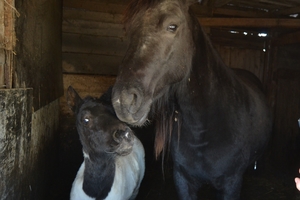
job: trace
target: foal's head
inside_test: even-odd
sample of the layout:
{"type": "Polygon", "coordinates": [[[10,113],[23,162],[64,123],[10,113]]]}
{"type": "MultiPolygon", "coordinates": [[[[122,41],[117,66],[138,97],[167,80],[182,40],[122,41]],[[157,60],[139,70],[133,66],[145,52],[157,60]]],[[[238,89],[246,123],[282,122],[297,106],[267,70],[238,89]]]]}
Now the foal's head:
{"type": "Polygon", "coordinates": [[[131,129],[124,123],[117,119],[114,113],[112,108],[107,105],[102,103],[100,99],[89,97],[82,99],[80,97],[74,89],[70,86],[67,92],[67,100],[68,104],[76,116],[76,124],[81,143],[83,147],[83,151],[93,160],[98,156],[106,154],[115,155],[125,155],[129,154],[132,150],[134,139],[133,133],[131,129]]]}

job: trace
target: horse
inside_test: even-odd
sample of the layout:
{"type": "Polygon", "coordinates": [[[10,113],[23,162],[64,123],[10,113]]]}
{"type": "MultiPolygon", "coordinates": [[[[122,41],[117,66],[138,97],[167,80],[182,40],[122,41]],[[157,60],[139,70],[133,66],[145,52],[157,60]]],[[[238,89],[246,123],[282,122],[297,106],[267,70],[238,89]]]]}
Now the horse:
{"type": "Polygon", "coordinates": [[[132,130],[123,122],[119,121],[114,113],[111,103],[110,97],[106,94],[99,98],[86,97],[85,99],[81,99],[77,92],[70,86],[67,91],[67,102],[71,109],[76,115],[76,125],[77,129],[83,149],[84,160],[80,167],[72,186],[70,197],[71,200],[90,200],[94,199],[117,200],[122,200],[135,199],[138,193],[140,185],[144,175],[145,170],[144,149],[142,144],[139,139],[135,136],[132,130]]]}
{"type": "Polygon", "coordinates": [[[272,117],[264,93],[255,82],[255,76],[250,77],[244,73],[236,73],[225,65],[189,7],[198,1],[192,0],[134,0],[129,3],[124,16],[124,28],[130,43],[119,67],[119,71],[112,92],[112,103],[117,116],[121,120],[133,126],[143,126],[153,119],[156,125],[155,142],[155,155],[164,157],[166,153],[170,154],[173,162],[173,176],[178,197],[185,200],[198,199],[197,194],[202,185],[207,183],[214,187],[219,198],[230,200],[239,199],[243,177],[245,170],[262,155],[270,137],[272,122],[272,117]]]}

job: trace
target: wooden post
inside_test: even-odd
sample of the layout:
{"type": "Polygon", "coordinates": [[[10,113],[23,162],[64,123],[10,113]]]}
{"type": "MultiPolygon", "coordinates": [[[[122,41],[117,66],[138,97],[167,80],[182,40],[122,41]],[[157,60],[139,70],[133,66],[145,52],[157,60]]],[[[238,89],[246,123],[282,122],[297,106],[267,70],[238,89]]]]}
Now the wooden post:
{"type": "Polygon", "coordinates": [[[30,177],[30,169],[28,164],[24,164],[26,158],[30,153],[31,130],[32,110],[32,89],[2,89],[0,92],[0,154],[0,199],[4,200],[9,199],[21,199],[25,196],[30,196],[25,194],[30,194],[30,189],[28,185],[24,186],[29,181],[25,181],[30,177]]]}
{"type": "Polygon", "coordinates": [[[15,9],[14,4],[15,0],[6,0],[0,2],[0,88],[12,88],[12,81],[13,73],[12,75],[13,63],[13,59],[15,43],[16,39],[15,34],[15,15],[19,17],[19,12],[15,9]]]}

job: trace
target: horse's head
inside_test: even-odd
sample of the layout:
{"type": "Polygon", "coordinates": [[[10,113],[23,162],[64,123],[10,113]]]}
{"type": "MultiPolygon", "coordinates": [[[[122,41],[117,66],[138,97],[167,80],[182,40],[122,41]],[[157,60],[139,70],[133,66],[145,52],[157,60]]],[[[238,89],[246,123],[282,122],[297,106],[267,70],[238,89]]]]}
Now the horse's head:
{"type": "Polygon", "coordinates": [[[105,106],[97,99],[89,97],[82,99],[80,97],[74,89],[70,86],[67,92],[67,100],[68,104],[72,110],[76,115],[76,124],[78,132],[84,152],[89,155],[90,158],[93,159],[97,157],[97,155],[104,154],[108,153],[112,155],[125,155],[129,154],[132,150],[134,140],[134,136],[132,131],[125,123],[118,120],[112,111],[105,106]]]}
{"type": "Polygon", "coordinates": [[[113,97],[112,99],[114,108],[119,119],[133,125],[142,125],[146,120],[152,103],[169,91],[170,86],[179,82],[186,78],[189,74],[194,50],[192,30],[194,29],[192,20],[194,20],[189,13],[189,6],[198,1],[186,0],[136,0],[129,5],[125,19],[125,28],[130,41],[128,49],[120,67],[120,71],[113,89],[113,97]]]}

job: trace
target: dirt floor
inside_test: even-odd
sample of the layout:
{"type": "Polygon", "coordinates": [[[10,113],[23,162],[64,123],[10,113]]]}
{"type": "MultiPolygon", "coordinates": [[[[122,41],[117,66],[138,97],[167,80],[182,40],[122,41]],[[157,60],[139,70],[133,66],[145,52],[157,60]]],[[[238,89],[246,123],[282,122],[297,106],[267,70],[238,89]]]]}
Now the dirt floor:
{"type": "MultiPolygon", "coordinates": [[[[244,200],[300,200],[300,192],[296,190],[294,183],[294,177],[297,172],[296,167],[291,171],[281,171],[270,165],[267,169],[262,172],[257,172],[250,169],[245,174],[242,188],[241,199],[244,200]]],[[[166,162],[163,171],[161,160],[156,161],[153,156],[153,134],[148,131],[139,131],[137,134],[144,145],[146,153],[146,170],[137,200],[176,200],[177,198],[176,191],[173,182],[171,161],[166,162]]],[[[48,197],[49,200],[64,200],[69,199],[69,194],[72,183],[76,175],[77,171],[83,160],[81,149],[81,145],[75,127],[71,128],[67,125],[66,126],[62,125],[61,130],[60,147],[58,171],[54,178],[48,197]]],[[[208,200],[214,199],[214,190],[208,185],[202,188],[199,192],[199,199],[208,200]]]]}

